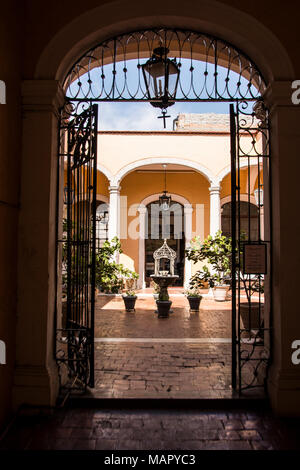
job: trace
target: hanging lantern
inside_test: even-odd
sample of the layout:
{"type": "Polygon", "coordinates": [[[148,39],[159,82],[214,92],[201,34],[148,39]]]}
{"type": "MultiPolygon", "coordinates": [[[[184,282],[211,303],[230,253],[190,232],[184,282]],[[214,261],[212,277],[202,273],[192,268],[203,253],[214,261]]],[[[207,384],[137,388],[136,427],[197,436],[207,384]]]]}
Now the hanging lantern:
{"type": "Polygon", "coordinates": [[[255,201],[258,207],[262,207],[264,204],[264,192],[262,188],[263,187],[257,188],[259,189],[254,190],[254,195],[255,201]]]}
{"type": "Polygon", "coordinates": [[[164,109],[174,104],[174,102],[176,95],[180,71],[178,64],[176,63],[176,59],[171,60],[167,56],[169,52],[169,49],[161,46],[154,49],[152,57],[144,64],[142,65],[143,75],[147,92],[148,99],[149,99],[152,106],[164,109]]]}
{"type": "Polygon", "coordinates": [[[163,165],[164,169],[164,190],[161,196],[159,196],[159,203],[161,210],[166,211],[168,211],[170,208],[171,200],[171,196],[167,196],[166,183],[166,164],[163,165]]]}
{"type": "Polygon", "coordinates": [[[159,204],[162,210],[167,211],[169,210],[171,201],[171,196],[167,196],[167,191],[163,191],[163,193],[159,198],[159,204]]]}

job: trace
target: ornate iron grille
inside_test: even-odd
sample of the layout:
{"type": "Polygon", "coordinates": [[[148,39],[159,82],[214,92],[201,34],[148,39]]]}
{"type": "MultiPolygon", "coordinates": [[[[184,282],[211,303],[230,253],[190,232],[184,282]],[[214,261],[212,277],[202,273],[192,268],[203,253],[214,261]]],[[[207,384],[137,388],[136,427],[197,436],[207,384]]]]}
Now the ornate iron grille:
{"type": "MultiPolygon", "coordinates": [[[[264,387],[270,356],[271,309],[270,282],[271,263],[270,254],[271,237],[269,220],[270,216],[269,175],[270,156],[269,147],[269,134],[268,113],[262,101],[258,101],[251,112],[248,102],[237,102],[235,106],[231,104],[231,147],[232,159],[231,182],[232,206],[232,234],[233,246],[232,269],[232,293],[233,349],[232,353],[233,361],[233,380],[234,386],[237,378],[240,392],[259,387],[264,387]],[[250,246],[256,249],[262,247],[266,253],[265,264],[266,271],[250,274],[246,269],[245,249],[250,246]],[[246,177],[246,190],[243,201],[248,203],[248,214],[246,231],[244,222],[242,229],[241,203],[242,181],[242,171],[246,177]],[[254,218],[251,211],[255,191],[258,196],[256,201],[258,217],[254,218]]],[[[253,264],[264,264],[254,252],[253,264]]],[[[253,267],[254,271],[264,268],[253,267]]]]}
{"type": "Polygon", "coordinates": [[[56,358],[59,368],[61,387],[74,390],[85,390],[87,385],[93,388],[94,382],[94,326],[95,268],[96,207],[97,159],[97,105],[88,102],[75,105],[67,103],[61,114],[61,133],[59,161],[59,174],[64,180],[64,207],[60,207],[64,217],[62,236],[58,245],[59,259],[62,264],[62,270],[58,269],[58,273],[62,272],[62,291],[64,295],[62,305],[62,314],[58,319],[56,358]]]}
{"type": "Polygon", "coordinates": [[[257,100],[265,89],[265,85],[261,75],[254,63],[237,49],[228,43],[211,36],[190,31],[167,29],[163,29],[140,31],[121,35],[103,42],[90,50],[80,58],[67,75],[64,85],[68,97],[73,100],[116,101],[149,101],[142,73],[142,64],[152,56],[153,49],[161,46],[168,49],[170,58],[176,58],[180,69],[180,73],[176,101],[214,101],[257,100]]]}

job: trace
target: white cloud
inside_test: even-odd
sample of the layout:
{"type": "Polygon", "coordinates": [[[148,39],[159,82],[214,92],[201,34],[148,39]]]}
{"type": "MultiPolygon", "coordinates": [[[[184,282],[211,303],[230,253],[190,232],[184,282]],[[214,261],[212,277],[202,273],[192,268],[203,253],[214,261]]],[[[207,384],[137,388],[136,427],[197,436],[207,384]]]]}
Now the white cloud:
{"type": "Polygon", "coordinates": [[[175,119],[177,115],[176,113],[172,113],[168,110],[167,114],[172,116],[166,120],[167,128],[164,130],[162,119],[157,119],[161,114],[160,110],[153,107],[148,103],[102,103],[99,107],[99,118],[100,130],[141,131],[154,131],[173,130],[173,119],[175,119]]]}
{"type": "Polygon", "coordinates": [[[157,118],[162,115],[160,109],[152,107],[150,103],[146,102],[128,102],[124,103],[118,102],[103,102],[99,104],[99,130],[116,131],[173,131],[173,120],[177,117],[179,113],[204,113],[211,112],[228,113],[229,109],[228,103],[200,103],[184,102],[178,103],[166,110],[168,115],[172,116],[166,119],[166,130],[163,126],[163,120],[157,118]]]}

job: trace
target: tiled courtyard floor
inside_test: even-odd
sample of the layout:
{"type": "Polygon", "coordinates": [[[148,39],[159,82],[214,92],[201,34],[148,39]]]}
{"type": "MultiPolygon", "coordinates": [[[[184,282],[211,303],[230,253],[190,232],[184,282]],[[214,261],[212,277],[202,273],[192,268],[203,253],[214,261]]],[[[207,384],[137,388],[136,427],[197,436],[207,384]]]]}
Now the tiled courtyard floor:
{"type": "Polygon", "coordinates": [[[133,343],[96,344],[96,384],[93,393],[95,397],[132,398],[228,398],[233,395],[230,386],[231,376],[231,344],[215,344],[172,343],[168,344],[156,343],[137,344],[133,343]]]}
{"type": "Polygon", "coordinates": [[[231,306],[231,302],[218,303],[206,298],[202,300],[199,314],[190,313],[187,299],[177,291],[171,295],[173,312],[168,319],[159,319],[154,311],[155,303],[152,295],[139,294],[136,304],[136,312],[126,314],[122,297],[98,296],[95,323],[95,370],[96,384],[92,394],[96,397],[115,398],[229,398],[233,394],[230,386],[231,374],[231,306]]]}
{"type": "Polygon", "coordinates": [[[178,294],[171,296],[173,313],[166,319],[159,319],[154,312],[156,306],[152,295],[145,295],[139,296],[136,302],[136,313],[126,313],[124,307],[124,303],[121,297],[98,296],[96,305],[95,328],[95,337],[118,338],[173,338],[177,339],[184,338],[231,338],[231,301],[216,302],[211,299],[203,298],[200,305],[200,310],[199,314],[189,313],[188,302],[185,296],[178,294]]]}
{"type": "Polygon", "coordinates": [[[300,446],[300,419],[281,419],[273,417],[266,411],[254,411],[240,410],[220,412],[216,411],[170,410],[113,410],[77,409],[56,409],[52,416],[19,417],[10,431],[0,444],[0,450],[16,450],[20,449],[37,450],[131,450],[139,449],[146,450],[262,450],[297,450],[300,446]]]}

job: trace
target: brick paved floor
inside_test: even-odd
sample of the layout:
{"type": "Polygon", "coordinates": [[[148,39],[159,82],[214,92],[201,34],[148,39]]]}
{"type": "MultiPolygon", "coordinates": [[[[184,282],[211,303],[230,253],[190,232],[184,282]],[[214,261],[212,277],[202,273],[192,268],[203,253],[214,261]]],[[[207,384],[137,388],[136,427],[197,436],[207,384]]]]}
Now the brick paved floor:
{"type": "Polygon", "coordinates": [[[234,395],[231,388],[231,302],[216,302],[208,298],[202,298],[199,314],[190,313],[187,299],[177,291],[173,291],[171,296],[173,312],[168,319],[159,319],[154,311],[156,306],[152,295],[139,294],[136,304],[136,312],[126,314],[122,297],[98,296],[96,307],[95,330],[95,373],[96,381],[95,388],[92,392],[97,398],[228,398],[234,395]]]}
{"type": "Polygon", "coordinates": [[[171,296],[173,312],[168,319],[159,319],[154,312],[156,306],[152,295],[139,294],[136,304],[136,311],[132,313],[125,313],[123,299],[119,297],[98,296],[96,307],[95,330],[95,369],[96,383],[93,393],[95,397],[126,398],[225,398],[233,396],[230,385],[231,363],[230,338],[231,302],[218,303],[206,298],[202,300],[199,314],[189,313],[188,302],[184,295],[179,295],[180,290],[173,291],[171,296]],[[224,343],[209,343],[213,339],[224,343]],[[199,344],[195,342],[200,339],[206,342],[199,344]],[[134,342],[139,338],[141,342],[134,342]]]}
{"type": "Polygon", "coordinates": [[[181,295],[175,296],[171,296],[173,312],[168,319],[159,319],[154,312],[156,306],[152,295],[139,297],[136,302],[136,313],[126,313],[124,307],[124,303],[121,297],[98,296],[96,307],[95,326],[95,337],[126,338],[132,337],[135,338],[199,338],[205,337],[218,338],[231,338],[231,302],[228,301],[219,303],[209,299],[202,299],[199,314],[189,313],[188,302],[185,296],[181,295]]]}
{"type": "Polygon", "coordinates": [[[300,419],[281,419],[273,417],[266,411],[250,411],[245,410],[225,411],[198,411],[135,410],[128,410],[124,411],[114,410],[80,409],[61,409],[55,411],[51,416],[19,417],[13,427],[0,444],[0,449],[13,450],[21,449],[42,450],[48,449],[57,450],[133,450],[137,449],[148,450],[216,450],[259,450],[266,449],[295,450],[300,448],[300,419]]]}
{"type": "Polygon", "coordinates": [[[94,395],[98,397],[133,398],[226,398],[233,396],[230,385],[231,375],[231,344],[189,344],[175,343],[166,344],[156,343],[136,344],[132,343],[107,344],[96,344],[95,364],[96,374],[96,383],[94,395]]]}

